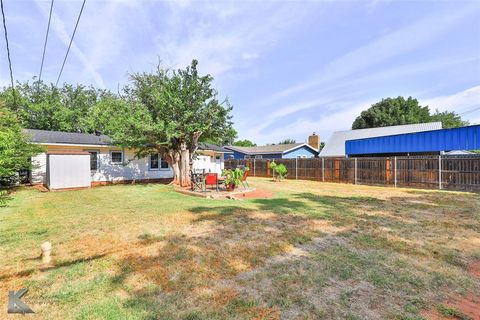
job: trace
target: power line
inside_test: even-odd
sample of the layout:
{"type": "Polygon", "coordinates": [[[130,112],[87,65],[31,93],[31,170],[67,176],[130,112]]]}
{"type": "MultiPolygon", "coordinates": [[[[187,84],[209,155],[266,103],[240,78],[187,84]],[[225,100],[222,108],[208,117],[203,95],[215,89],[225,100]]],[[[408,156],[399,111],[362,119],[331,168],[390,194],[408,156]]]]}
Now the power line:
{"type": "Polygon", "coordinates": [[[44,60],[48,38],[51,20],[52,11],[54,2],[54,0],[52,0],[51,3],[48,22],[47,28],[44,45],[42,57],[41,64],[38,81],[38,87],[40,84],[43,68],[44,60]]]}
{"type": "Polygon", "coordinates": [[[464,112],[458,115],[462,116],[473,112],[474,112],[478,110],[480,110],[480,107],[475,107],[477,108],[474,108],[465,112],[464,112]]]}
{"type": "MultiPolygon", "coordinates": [[[[4,33],[6,44],[7,55],[8,59],[10,75],[12,88],[13,91],[15,90],[14,85],[13,74],[11,61],[10,54],[8,38],[6,23],[6,21],[4,11],[3,0],[0,0],[0,5],[3,19],[4,33]]],[[[12,93],[14,93],[14,100],[15,98],[15,92],[12,93]]]]}
{"type": "Polygon", "coordinates": [[[65,57],[63,61],[61,69],[56,82],[56,86],[57,86],[60,78],[70,50],[75,34],[81,17],[84,7],[86,0],[83,0],[83,2],[80,10],[79,15],[77,19],[75,27],[72,35],[70,41],[65,57]]]}

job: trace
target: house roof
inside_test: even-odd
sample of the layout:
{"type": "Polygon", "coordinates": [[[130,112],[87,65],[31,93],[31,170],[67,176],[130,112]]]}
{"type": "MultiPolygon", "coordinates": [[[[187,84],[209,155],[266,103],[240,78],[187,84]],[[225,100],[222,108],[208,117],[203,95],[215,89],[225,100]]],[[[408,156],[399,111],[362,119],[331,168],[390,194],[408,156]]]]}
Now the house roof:
{"type": "Polygon", "coordinates": [[[305,143],[294,143],[292,144],[282,144],[262,146],[251,147],[247,147],[227,146],[225,148],[245,154],[249,155],[262,154],[278,154],[278,153],[282,154],[296,149],[305,146],[313,150],[319,152],[307,144],[305,143]]]}
{"type": "MultiPolygon", "coordinates": [[[[31,137],[32,142],[46,144],[60,144],[83,145],[93,145],[106,146],[111,145],[112,141],[111,138],[105,135],[100,135],[81,133],[77,133],[54,131],[31,129],[24,129],[24,132],[31,137]]],[[[215,152],[231,153],[231,151],[212,144],[200,143],[199,146],[199,150],[211,150],[215,152]]]]}
{"type": "Polygon", "coordinates": [[[69,144],[76,145],[74,144],[91,145],[111,145],[111,140],[108,136],[104,135],[100,135],[81,133],[54,131],[31,129],[24,129],[24,132],[31,137],[32,141],[36,143],[57,144],[69,144]]]}
{"type": "Polygon", "coordinates": [[[199,143],[198,150],[208,150],[221,153],[233,153],[232,151],[227,149],[223,147],[212,144],[204,143],[199,143]]]}
{"type": "Polygon", "coordinates": [[[319,155],[321,157],[345,157],[345,142],[348,140],[352,140],[377,137],[386,136],[409,133],[428,131],[442,129],[442,122],[431,122],[429,123],[425,123],[404,125],[373,128],[342,131],[335,131],[326,143],[325,146],[321,151],[319,155]]]}

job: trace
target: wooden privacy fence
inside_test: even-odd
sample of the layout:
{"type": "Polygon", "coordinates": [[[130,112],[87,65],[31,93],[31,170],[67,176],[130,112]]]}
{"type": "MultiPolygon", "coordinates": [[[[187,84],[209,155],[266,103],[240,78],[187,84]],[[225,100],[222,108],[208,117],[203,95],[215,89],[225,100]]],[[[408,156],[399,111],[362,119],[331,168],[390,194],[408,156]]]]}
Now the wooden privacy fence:
{"type": "MultiPolygon", "coordinates": [[[[407,187],[428,188],[469,191],[480,191],[480,156],[417,156],[413,157],[344,158],[275,159],[276,164],[284,164],[288,170],[287,179],[303,179],[330,182],[407,187]]],[[[240,166],[249,166],[251,176],[264,177],[273,177],[273,171],[269,167],[272,160],[262,159],[256,159],[238,160],[230,159],[225,161],[225,168],[230,169],[240,166]]]]}

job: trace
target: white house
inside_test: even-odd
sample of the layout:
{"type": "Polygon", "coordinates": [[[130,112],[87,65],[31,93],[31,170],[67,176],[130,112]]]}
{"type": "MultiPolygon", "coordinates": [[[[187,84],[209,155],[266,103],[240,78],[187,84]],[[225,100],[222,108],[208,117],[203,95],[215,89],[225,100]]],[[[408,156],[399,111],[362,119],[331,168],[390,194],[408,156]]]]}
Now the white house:
{"type": "MultiPolygon", "coordinates": [[[[42,184],[52,189],[79,188],[113,183],[128,182],[156,182],[169,181],[173,176],[173,172],[168,163],[157,154],[152,154],[145,158],[135,158],[134,150],[120,148],[111,144],[111,139],[104,135],[25,129],[25,133],[30,137],[33,143],[44,146],[46,151],[32,158],[33,168],[31,172],[31,181],[35,184],[42,184]]],[[[230,151],[217,146],[206,144],[201,144],[195,158],[193,165],[193,169],[200,169],[210,172],[221,173],[224,167],[224,154],[230,151]]]]}

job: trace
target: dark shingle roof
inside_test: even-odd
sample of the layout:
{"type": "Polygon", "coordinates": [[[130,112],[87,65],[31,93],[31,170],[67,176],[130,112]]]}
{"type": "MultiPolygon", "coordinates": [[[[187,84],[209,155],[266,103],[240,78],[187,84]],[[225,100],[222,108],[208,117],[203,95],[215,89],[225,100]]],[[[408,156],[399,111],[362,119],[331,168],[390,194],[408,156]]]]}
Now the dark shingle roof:
{"type": "MultiPolygon", "coordinates": [[[[30,137],[32,142],[39,143],[46,143],[71,144],[98,145],[102,145],[106,146],[111,144],[111,138],[105,135],[100,135],[80,133],[63,132],[59,131],[54,131],[31,129],[24,129],[24,132],[30,137]]],[[[200,143],[198,150],[211,150],[215,152],[231,153],[231,151],[221,147],[211,144],[204,143],[200,143]]]]}
{"type": "Polygon", "coordinates": [[[24,129],[24,132],[31,138],[32,142],[41,143],[48,143],[71,144],[100,145],[108,145],[111,143],[111,139],[105,135],[100,135],[81,133],[77,133],[56,131],[52,131],[32,129],[24,129]]]}
{"type": "Polygon", "coordinates": [[[232,151],[216,145],[205,143],[199,143],[198,151],[199,150],[210,150],[215,152],[228,153],[233,153],[232,151]]]}
{"type": "Polygon", "coordinates": [[[284,153],[284,152],[306,144],[304,143],[295,143],[293,144],[282,144],[262,146],[250,147],[248,147],[226,146],[226,148],[231,150],[238,151],[245,154],[267,154],[271,153],[273,154],[280,153],[284,153]]]}

